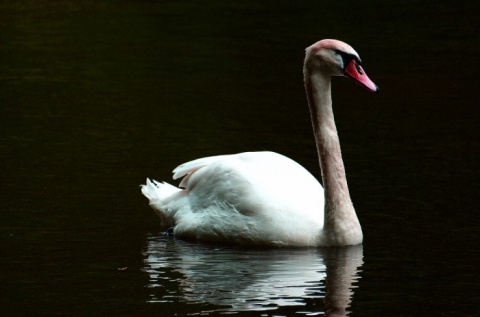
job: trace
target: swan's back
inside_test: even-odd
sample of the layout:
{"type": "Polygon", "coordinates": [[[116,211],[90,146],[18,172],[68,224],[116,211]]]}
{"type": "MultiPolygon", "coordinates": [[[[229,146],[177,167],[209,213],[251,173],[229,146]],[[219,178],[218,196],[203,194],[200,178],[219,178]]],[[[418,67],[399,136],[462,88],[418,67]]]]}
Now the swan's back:
{"type": "MultiPolygon", "coordinates": [[[[160,197],[151,203],[157,214],[161,212],[163,222],[174,225],[175,235],[202,240],[225,241],[241,244],[290,245],[316,245],[319,234],[323,226],[323,216],[324,200],[323,189],[316,179],[300,165],[287,157],[273,152],[248,152],[232,155],[224,155],[199,159],[181,165],[174,170],[174,178],[184,177],[181,184],[185,189],[167,193],[165,197],[160,197]]],[[[157,184],[158,190],[167,185],[157,184]]]]}

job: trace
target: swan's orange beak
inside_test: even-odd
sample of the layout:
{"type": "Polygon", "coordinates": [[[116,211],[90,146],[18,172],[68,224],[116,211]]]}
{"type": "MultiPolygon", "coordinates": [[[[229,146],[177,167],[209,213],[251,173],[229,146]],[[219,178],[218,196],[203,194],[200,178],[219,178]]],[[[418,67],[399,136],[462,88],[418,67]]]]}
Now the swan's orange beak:
{"type": "Polygon", "coordinates": [[[354,59],[352,59],[344,69],[345,75],[368,89],[373,92],[379,92],[379,88],[372,82],[366,74],[363,69],[358,62],[354,59]]]}

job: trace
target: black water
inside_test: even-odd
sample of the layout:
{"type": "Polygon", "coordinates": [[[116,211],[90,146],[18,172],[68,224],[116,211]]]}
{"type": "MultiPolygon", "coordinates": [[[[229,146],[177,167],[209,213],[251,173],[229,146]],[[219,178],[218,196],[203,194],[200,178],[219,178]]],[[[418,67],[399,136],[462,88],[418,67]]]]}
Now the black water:
{"type": "Polygon", "coordinates": [[[347,314],[353,316],[479,316],[479,211],[477,178],[479,174],[479,106],[478,99],[480,38],[476,0],[459,3],[448,1],[377,1],[344,3],[329,1],[207,1],[62,1],[0,2],[0,56],[1,262],[1,313],[6,316],[171,316],[233,314],[244,316],[291,316],[347,314]],[[336,78],[333,83],[334,108],[352,197],[366,236],[363,246],[355,248],[291,250],[261,250],[189,243],[162,236],[158,222],[138,188],[147,176],[168,180],[175,165],[197,157],[251,150],[272,150],[291,156],[319,177],[309,118],[302,83],[303,48],[322,38],[339,38],[351,44],[362,56],[365,70],[382,90],[375,96],[346,79],[336,78]]]}

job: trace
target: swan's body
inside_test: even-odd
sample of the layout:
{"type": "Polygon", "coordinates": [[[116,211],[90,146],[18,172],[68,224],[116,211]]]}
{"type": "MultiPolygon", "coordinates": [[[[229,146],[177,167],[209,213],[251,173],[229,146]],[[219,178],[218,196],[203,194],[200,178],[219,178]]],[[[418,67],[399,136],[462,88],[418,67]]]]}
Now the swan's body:
{"type": "Polygon", "coordinates": [[[160,218],[164,227],[173,227],[175,236],[205,241],[214,241],[250,245],[295,246],[335,246],[360,244],[363,239],[362,231],[350,198],[332,109],[330,88],[331,76],[342,75],[350,77],[373,91],[379,90],[362,71],[358,54],[347,44],[334,40],[323,40],[307,48],[304,69],[305,83],[325,191],[317,180],[299,164],[284,156],[271,152],[251,152],[202,158],[181,165],[174,170],[174,179],[184,177],[180,184],[183,189],[164,183],[147,180],[147,184],[142,186],[142,193],[150,200],[150,204],[160,218]]]}

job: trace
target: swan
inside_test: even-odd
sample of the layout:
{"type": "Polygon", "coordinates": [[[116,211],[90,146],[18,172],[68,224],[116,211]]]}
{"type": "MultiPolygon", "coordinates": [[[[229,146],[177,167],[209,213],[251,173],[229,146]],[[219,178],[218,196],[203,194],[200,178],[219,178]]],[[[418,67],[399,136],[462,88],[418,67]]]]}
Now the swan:
{"type": "Polygon", "coordinates": [[[257,245],[283,247],[343,246],[361,244],[363,240],[363,233],[349,194],[336,126],[332,109],[331,76],[344,76],[352,79],[374,93],[379,89],[369,78],[361,67],[360,57],[350,45],[338,40],[324,39],[308,47],[304,63],[304,81],[324,187],[304,168],[294,161],[280,154],[271,152],[250,152],[201,158],[183,164],[173,169],[173,179],[183,178],[178,187],[148,179],[141,189],[165,228],[172,228],[176,237],[201,241],[219,242],[243,245],[257,245]]]}

